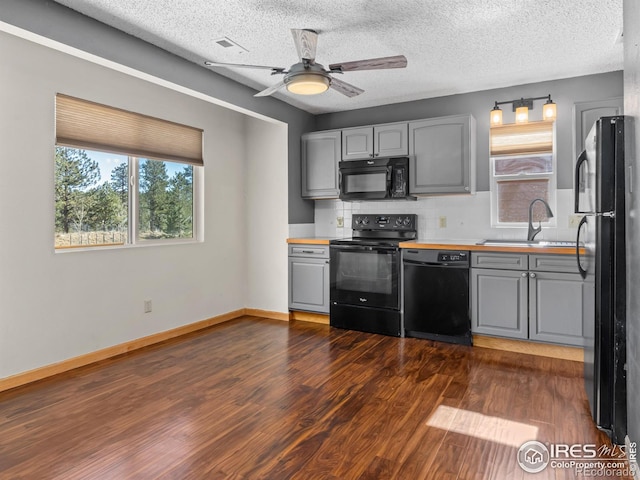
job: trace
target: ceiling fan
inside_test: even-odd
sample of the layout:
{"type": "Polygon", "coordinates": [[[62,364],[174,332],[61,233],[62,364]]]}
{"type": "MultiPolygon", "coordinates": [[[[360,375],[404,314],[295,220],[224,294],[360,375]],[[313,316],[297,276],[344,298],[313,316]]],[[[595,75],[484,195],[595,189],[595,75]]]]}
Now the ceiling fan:
{"type": "Polygon", "coordinates": [[[334,77],[333,75],[351,71],[356,71],[382,69],[403,68],[407,67],[407,60],[405,56],[401,55],[330,64],[327,69],[322,65],[315,62],[318,33],[310,29],[291,29],[300,61],[287,69],[282,67],[240,64],[205,61],[204,65],[216,67],[229,67],[267,69],[271,70],[272,75],[284,75],[283,80],[272,86],[254,95],[258,97],[271,95],[284,86],[292,93],[304,95],[312,95],[322,93],[331,88],[348,97],[354,97],[364,92],[364,90],[334,77]]]}

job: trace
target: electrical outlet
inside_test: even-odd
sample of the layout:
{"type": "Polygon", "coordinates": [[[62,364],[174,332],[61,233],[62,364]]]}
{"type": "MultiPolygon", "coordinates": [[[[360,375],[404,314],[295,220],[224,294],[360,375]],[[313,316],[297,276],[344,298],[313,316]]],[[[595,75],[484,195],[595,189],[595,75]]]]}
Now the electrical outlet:
{"type": "Polygon", "coordinates": [[[144,313],[148,313],[152,312],[152,301],[150,300],[145,300],[144,303],[144,313]]]}
{"type": "Polygon", "coordinates": [[[440,216],[439,219],[439,228],[446,228],[447,226],[447,217],[445,216],[440,216]]]}
{"type": "Polygon", "coordinates": [[[339,228],[343,228],[344,226],[344,217],[340,216],[339,215],[336,219],[336,226],[339,228]]]}
{"type": "Polygon", "coordinates": [[[570,214],[569,217],[568,222],[568,226],[571,228],[577,228],[582,218],[583,217],[579,214],[570,214]]]}

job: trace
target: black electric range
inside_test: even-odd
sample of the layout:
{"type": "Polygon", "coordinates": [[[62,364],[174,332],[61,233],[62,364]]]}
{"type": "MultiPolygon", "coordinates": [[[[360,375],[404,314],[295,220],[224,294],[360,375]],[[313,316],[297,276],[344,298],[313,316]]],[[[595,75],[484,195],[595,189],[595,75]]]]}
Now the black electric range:
{"type": "Polygon", "coordinates": [[[335,327],[396,336],[401,336],[400,292],[401,264],[399,242],[417,239],[417,216],[413,214],[364,214],[354,216],[352,220],[352,237],[330,241],[330,325],[335,327]]]}

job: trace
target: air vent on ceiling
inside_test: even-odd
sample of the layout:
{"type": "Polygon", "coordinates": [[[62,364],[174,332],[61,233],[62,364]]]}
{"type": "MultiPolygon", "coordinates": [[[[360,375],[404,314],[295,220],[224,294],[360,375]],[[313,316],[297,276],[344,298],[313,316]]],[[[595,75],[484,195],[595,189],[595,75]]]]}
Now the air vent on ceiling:
{"type": "Polygon", "coordinates": [[[226,51],[242,54],[248,52],[248,50],[232,40],[227,37],[223,37],[215,41],[215,42],[223,48],[230,49],[226,51]]]}

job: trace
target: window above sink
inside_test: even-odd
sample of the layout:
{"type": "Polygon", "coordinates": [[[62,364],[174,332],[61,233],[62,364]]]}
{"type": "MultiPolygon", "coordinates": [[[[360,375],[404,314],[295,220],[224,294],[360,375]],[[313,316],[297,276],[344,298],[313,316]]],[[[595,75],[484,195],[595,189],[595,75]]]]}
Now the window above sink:
{"type": "MultiPolygon", "coordinates": [[[[490,131],[490,158],[491,196],[492,210],[491,215],[493,227],[526,227],[528,223],[528,209],[532,199],[541,198],[550,204],[552,210],[556,210],[556,166],[555,143],[555,121],[540,121],[523,124],[512,124],[492,127],[490,131]]],[[[533,212],[533,220],[548,226],[555,226],[555,220],[547,218],[541,205],[535,205],[533,212]]]]}

